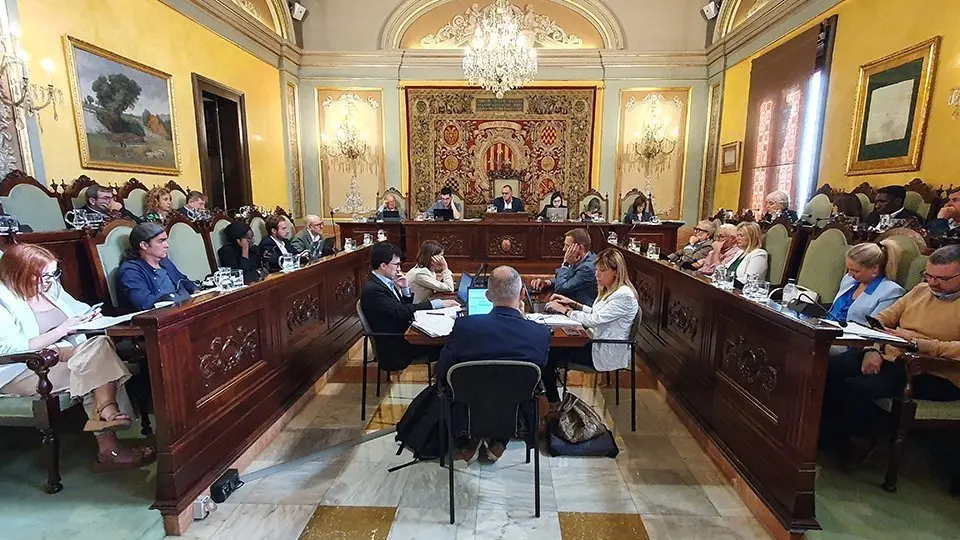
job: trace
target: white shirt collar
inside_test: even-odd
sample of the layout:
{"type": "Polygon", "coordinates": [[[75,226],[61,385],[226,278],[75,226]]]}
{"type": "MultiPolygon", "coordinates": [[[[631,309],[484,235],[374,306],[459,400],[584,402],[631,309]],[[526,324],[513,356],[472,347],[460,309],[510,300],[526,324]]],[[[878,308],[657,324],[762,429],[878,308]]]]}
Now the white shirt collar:
{"type": "Polygon", "coordinates": [[[289,253],[286,248],[285,243],[272,236],[271,235],[271,239],[276,243],[280,250],[282,254],[286,255],[290,254],[289,253]]]}

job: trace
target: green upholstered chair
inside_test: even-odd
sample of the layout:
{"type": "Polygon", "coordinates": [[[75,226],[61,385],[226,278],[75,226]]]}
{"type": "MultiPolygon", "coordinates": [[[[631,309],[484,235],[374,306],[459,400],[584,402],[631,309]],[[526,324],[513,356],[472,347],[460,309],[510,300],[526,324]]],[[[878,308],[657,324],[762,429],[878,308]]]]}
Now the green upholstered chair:
{"type": "Polygon", "coordinates": [[[817,292],[821,302],[831,302],[839,289],[840,282],[846,270],[845,263],[845,254],[849,246],[846,236],[842,230],[834,228],[826,228],[811,240],[803,256],[797,280],[798,284],[817,292]]]}
{"type": "Polygon", "coordinates": [[[218,257],[218,251],[226,242],[224,235],[224,230],[232,221],[225,217],[221,217],[216,219],[210,232],[210,240],[213,253],[215,257],[218,257]]]}
{"type": "MultiPolygon", "coordinates": [[[[910,229],[902,228],[897,228],[887,231],[876,239],[879,241],[888,239],[896,243],[901,252],[901,256],[897,270],[897,275],[892,277],[895,281],[903,287],[908,290],[918,282],[915,282],[908,287],[907,283],[911,280],[911,271],[914,262],[926,248],[926,244],[920,234],[910,229]]],[[[922,267],[919,274],[923,273],[922,267]]]]}
{"type": "Polygon", "coordinates": [[[187,198],[185,192],[175,189],[170,190],[172,204],[172,208],[177,209],[182,208],[186,203],[187,198]]]}
{"type": "Polygon", "coordinates": [[[31,183],[18,183],[7,190],[6,186],[0,185],[0,201],[6,213],[17,217],[21,222],[30,226],[36,232],[60,231],[66,229],[62,211],[58,197],[31,178],[31,183]]]}
{"type": "Polygon", "coordinates": [[[930,212],[931,204],[932,203],[924,201],[923,197],[920,192],[912,191],[907,191],[903,207],[917,213],[925,220],[926,220],[930,212]]]}
{"type": "Polygon", "coordinates": [[[262,239],[268,236],[268,235],[264,218],[259,216],[255,216],[249,221],[249,225],[253,232],[254,236],[254,243],[259,244],[262,239]]]}
{"type": "Polygon", "coordinates": [[[809,201],[804,209],[803,214],[809,216],[814,225],[821,227],[827,224],[832,213],[833,204],[827,195],[820,193],[815,196],[809,201]]]}
{"type": "Polygon", "coordinates": [[[914,258],[909,267],[905,278],[903,282],[901,282],[901,286],[908,291],[923,281],[923,275],[925,271],[927,261],[929,257],[926,255],[919,255],[914,258]]]}
{"type": "Polygon", "coordinates": [[[113,306],[119,307],[117,292],[117,273],[122,260],[123,253],[129,248],[129,236],[134,226],[133,222],[125,221],[115,221],[108,224],[94,242],[97,260],[93,262],[100,267],[105,280],[105,285],[113,306]]]}
{"type": "Polygon", "coordinates": [[[201,233],[190,223],[175,221],[168,230],[168,257],[177,267],[183,273],[192,280],[197,281],[203,280],[207,276],[213,273],[207,254],[205,244],[201,233]]]}
{"type": "Polygon", "coordinates": [[[765,234],[763,238],[763,248],[768,254],[768,281],[775,286],[780,286],[786,281],[786,277],[788,259],[794,242],[794,235],[781,223],[777,223],[771,227],[765,234]]]}
{"type": "Polygon", "coordinates": [[[865,219],[874,209],[874,205],[866,194],[862,193],[856,193],[857,198],[860,200],[861,206],[861,219],[865,219]]]}
{"type": "Polygon", "coordinates": [[[147,191],[141,188],[134,188],[128,192],[122,201],[124,207],[136,216],[143,216],[145,213],[145,206],[147,191]]]}

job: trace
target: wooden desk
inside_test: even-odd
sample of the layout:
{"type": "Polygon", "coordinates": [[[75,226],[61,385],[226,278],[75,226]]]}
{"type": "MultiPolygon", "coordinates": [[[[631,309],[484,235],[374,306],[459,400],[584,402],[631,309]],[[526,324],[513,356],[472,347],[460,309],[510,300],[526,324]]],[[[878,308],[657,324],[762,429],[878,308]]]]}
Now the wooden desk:
{"type": "Polygon", "coordinates": [[[349,237],[360,243],[365,232],[375,236],[378,229],[387,231],[389,241],[404,250],[407,261],[412,261],[424,240],[435,240],[444,245],[446,258],[454,272],[474,271],[481,261],[487,261],[491,267],[504,264],[511,265],[522,273],[552,274],[562,261],[564,236],[567,231],[580,227],[587,229],[591,236],[594,251],[599,251],[606,243],[609,232],[614,229],[621,243],[635,237],[644,244],[654,242],[668,250],[676,246],[679,223],[665,223],[657,225],[641,224],[634,226],[619,224],[567,222],[562,223],[475,221],[415,221],[407,220],[401,223],[366,223],[340,222],[341,239],[349,237]]]}
{"type": "Polygon", "coordinates": [[[640,354],[670,393],[712,439],[787,530],[797,532],[820,528],[815,516],[815,459],[829,347],[841,333],[838,328],[816,325],[813,320],[782,310],[778,304],[761,305],[717,288],[690,273],[679,271],[673,266],[622,250],[638,294],[643,315],[640,330],[640,354]]]}
{"type": "Polygon", "coordinates": [[[132,322],[143,330],[157,427],[157,495],[154,507],[160,510],[170,533],[179,515],[248,448],[357,340],[361,333],[355,307],[368,268],[369,250],[363,249],[335,255],[293,273],[271,275],[265,280],[235,291],[198,296],[182,306],[158,309],[136,316],[132,322]]]}
{"type": "MultiPolygon", "coordinates": [[[[550,344],[551,348],[567,348],[582,347],[588,343],[589,338],[584,330],[580,330],[581,335],[577,336],[569,336],[558,328],[554,328],[550,344]]],[[[414,345],[433,346],[441,346],[446,342],[446,337],[430,337],[411,326],[406,331],[404,337],[407,342],[414,345]]]]}

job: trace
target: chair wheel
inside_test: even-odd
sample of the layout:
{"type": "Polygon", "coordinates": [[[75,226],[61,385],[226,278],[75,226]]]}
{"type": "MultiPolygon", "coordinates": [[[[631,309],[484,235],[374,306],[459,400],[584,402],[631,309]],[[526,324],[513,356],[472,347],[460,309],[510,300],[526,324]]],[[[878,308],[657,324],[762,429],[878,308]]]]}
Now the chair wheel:
{"type": "Polygon", "coordinates": [[[886,492],[891,493],[896,493],[898,489],[897,485],[895,484],[888,484],[887,482],[883,482],[881,486],[886,492]]]}
{"type": "Polygon", "coordinates": [[[54,485],[48,484],[45,485],[45,489],[46,493],[51,494],[55,494],[61,492],[63,488],[62,482],[58,482],[54,485]]]}

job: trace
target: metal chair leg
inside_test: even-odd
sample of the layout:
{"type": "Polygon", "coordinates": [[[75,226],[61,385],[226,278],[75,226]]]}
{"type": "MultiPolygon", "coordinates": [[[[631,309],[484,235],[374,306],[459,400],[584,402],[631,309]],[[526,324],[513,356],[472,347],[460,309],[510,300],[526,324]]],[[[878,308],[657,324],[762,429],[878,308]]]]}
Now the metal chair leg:
{"type": "MultiPolygon", "coordinates": [[[[533,434],[534,470],[535,498],[535,515],[538,519],[541,513],[540,509],[541,505],[540,494],[540,478],[539,461],[538,434],[538,429],[533,429],[533,434]]],[[[539,401],[535,399],[535,418],[539,418],[539,401]]],[[[529,450],[527,461],[529,464],[529,450]]]]}
{"type": "Polygon", "coordinates": [[[367,344],[368,340],[367,336],[364,336],[363,358],[362,367],[361,405],[361,421],[365,420],[366,392],[368,355],[367,344]]]}
{"type": "Polygon", "coordinates": [[[618,406],[620,402],[620,394],[619,373],[619,369],[614,372],[615,388],[615,404],[618,406]]]}
{"type": "Polygon", "coordinates": [[[376,396],[378,397],[380,396],[381,380],[381,371],[378,365],[377,367],[377,371],[376,390],[376,396]]]}
{"type": "Polygon", "coordinates": [[[631,346],[631,422],[631,431],[636,431],[636,408],[635,404],[636,394],[636,379],[635,360],[633,346],[631,346]]]}
{"type": "Polygon", "coordinates": [[[448,462],[449,471],[448,476],[450,523],[455,524],[454,478],[454,461],[453,452],[454,442],[452,432],[452,401],[446,404],[446,423],[448,442],[448,462]]]}

